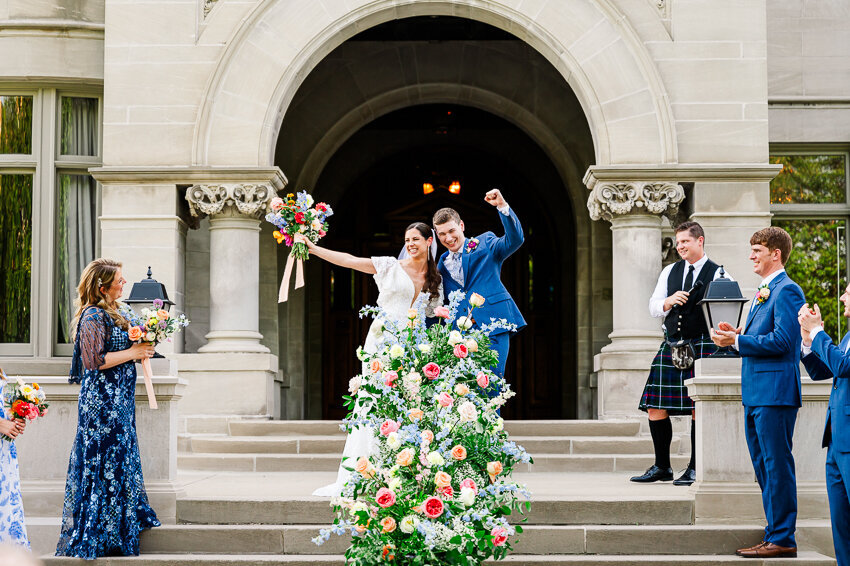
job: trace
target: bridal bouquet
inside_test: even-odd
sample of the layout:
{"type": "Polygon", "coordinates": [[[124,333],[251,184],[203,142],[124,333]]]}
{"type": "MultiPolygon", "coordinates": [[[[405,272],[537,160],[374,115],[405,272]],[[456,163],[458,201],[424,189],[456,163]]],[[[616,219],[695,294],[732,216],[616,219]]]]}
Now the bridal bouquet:
{"type": "Polygon", "coordinates": [[[294,261],[297,261],[295,289],[303,286],[303,260],[309,259],[309,253],[306,244],[295,241],[294,237],[299,233],[314,243],[326,235],[328,228],[327,218],[333,215],[333,209],[327,204],[322,202],[314,203],[313,197],[304,190],[296,195],[292,193],[287,194],[285,199],[277,197],[273,198],[270,204],[271,210],[266,216],[266,220],[279,228],[272,233],[278,244],[283,243],[292,249],[286,265],[279,295],[279,302],[285,302],[288,297],[289,282],[294,261]]]}
{"type": "MultiPolygon", "coordinates": [[[[27,419],[32,421],[47,414],[49,404],[46,401],[46,394],[37,383],[27,384],[19,378],[14,382],[7,382],[6,391],[4,396],[6,416],[11,419],[27,419]]],[[[9,436],[0,435],[4,440],[13,441],[9,436]]]]}
{"type": "MultiPolygon", "coordinates": [[[[190,322],[184,314],[174,318],[167,310],[163,309],[164,303],[159,299],[154,299],[153,304],[153,309],[142,308],[139,316],[129,307],[123,306],[121,313],[129,322],[128,337],[131,342],[146,342],[154,345],[171,340],[171,336],[186,327],[190,322]]],[[[149,359],[142,359],[141,364],[143,369],[147,394],[150,408],[156,409],[157,405],[152,384],[152,372],[149,359]]]]}
{"type": "MultiPolygon", "coordinates": [[[[435,564],[480,565],[484,560],[504,558],[511,549],[509,538],[523,529],[508,522],[509,515],[530,509],[530,492],[511,478],[514,465],[533,461],[523,448],[510,441],[497,411],[513,393],[506,382],[489,369],[497,361],[488,336],[493,330],[514,327],[502,319],[471,331],[471,312],[456,318],[458,305],[465,296],[459,291],[451,294],[449,307],[435,309],[439,322],[426,329],[423,311],[409,310],[408,320],[400,324],[385,322],[383,343],[374,355],[358,350],[365,372],[351,379],[346,405],[350,412],[344,423],[349,431],[361,426],[370,427],[377,439],[377,452],[359,456],[341,497],[331,501],[336,515],[332,528],[322,529],[313,542],[323,544],[332,533],[354,537],[346,555],[346,564],[365,566],[389,561],[404,566],[435,564]],[[372,407],[366,412],[357,409],[367,398],[372,407]]],[[[370,306],[360,311],[387,321],[392,320],[379,309],[370,306]]],[[[481,295],[472,295],[472,309],[484,303],[481,295]]]]}

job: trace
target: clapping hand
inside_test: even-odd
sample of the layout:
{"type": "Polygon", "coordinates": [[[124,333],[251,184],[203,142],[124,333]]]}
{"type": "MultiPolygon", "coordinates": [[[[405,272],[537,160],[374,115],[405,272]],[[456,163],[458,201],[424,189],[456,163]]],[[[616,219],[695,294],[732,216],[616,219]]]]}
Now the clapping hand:
{"type": "Polygon", "coordinates": [[[498,208],[506,205],[507,204],[499,189],[493,188],[485,194],[485,201],[494,206],[498,208]]]}
{"type": "Polygon", "coordinates": [[[811,345],[811,338],[810,333],[814,328],[823,326],[822,316],[818,305],[816,303],[812,309],[806,302],[801,308],[798,313],[798,322],[800,323],[801,335],[803,343],[807,347],[811,345]]]}
{"type": "Polygon", "coordinates": [[[736,328],[727,322],[719,322],[716,331],[714,328],[710,329],[711,340],[718,346],[723,347],[734,346],[736,335],[741,334],[742,328],[740,327],[736,328]]]}

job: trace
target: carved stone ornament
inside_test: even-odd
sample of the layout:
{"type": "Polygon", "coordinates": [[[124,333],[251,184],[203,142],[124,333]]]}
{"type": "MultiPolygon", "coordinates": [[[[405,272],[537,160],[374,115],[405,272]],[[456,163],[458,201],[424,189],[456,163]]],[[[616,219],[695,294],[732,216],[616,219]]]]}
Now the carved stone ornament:
{"type": "Polygon", "coordinates": [[[203,0],[203,10],[204,18],[206,18],[214,6],[216,4],[217,0],[203,0]]]}
{"type": "Polygon", "coordinates": [[[595,220],[604,219],[609,221],[616,216],[620,216],[632,213],[655,214],[671,214],[676,212],[680,203],[685,199],[684,190],[679,184],[668,182],[607,182],[597,183],[591,192],[587,204],[591,218],[595,220]]]}
{"type": "Polygon", "coordinates": [[[186,199],[189,205],[191,215],[195,217],[210,216],[221,214],[225,212],[235,212],[242,215],[252,217],[260,217],[267,211],[270,201],[275,195],[274,190],[267,184],[247,184],[240,184],[194,185],[187,190],[186,199]]]}

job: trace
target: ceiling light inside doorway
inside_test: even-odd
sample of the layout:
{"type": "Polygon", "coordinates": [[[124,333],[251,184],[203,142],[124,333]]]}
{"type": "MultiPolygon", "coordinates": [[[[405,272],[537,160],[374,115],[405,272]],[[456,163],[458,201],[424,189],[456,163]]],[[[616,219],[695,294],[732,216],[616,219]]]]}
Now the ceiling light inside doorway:
{"type": "Polygon", "coordinates": [[[459,181],[454,181],[450,184],[449,189],[448,189],[450,193],[455,194],[459,194],[461,189],[461,186],[459,181]]]}
{"type": "Polygon", "coordinates": [[[431,193],[435,190],[432,184],[425,182],[427,183],[423,183],[423,194],[427,195],[431,193]]]}

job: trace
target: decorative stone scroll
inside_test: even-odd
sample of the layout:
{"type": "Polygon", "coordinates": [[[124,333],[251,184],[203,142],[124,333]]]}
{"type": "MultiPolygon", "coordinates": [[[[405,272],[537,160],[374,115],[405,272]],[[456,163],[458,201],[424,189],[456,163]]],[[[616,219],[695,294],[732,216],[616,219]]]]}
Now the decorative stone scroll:
{"type": "Polygon", "coordinates": [[[254,184],[240,183],[232,184],[194,185],[187,190],[186,199],[189,204],[190,212],[193,217],[211,216],[221,214],[229,210],[245,216],[260,218],[267,210],[270,202],[275,195],[275,191],[267,184],[254,184]]]}
{"type": "Polygon", "coordinates": [[[203,0],[203,12],[204,18],[206,18],[215,5],[217,1],[218,0],[203,0]]]}
{"type": "Polygon", "coordinates": [[[657,214],[674,214],[685,197],[683,188],[678,183],[666,182],[601,182],[596,184],[592,190],[587,203],[591,218],[595,220],[605,219],[609,221],[616,216],[620,216],[632,213],[657,214]]]}

